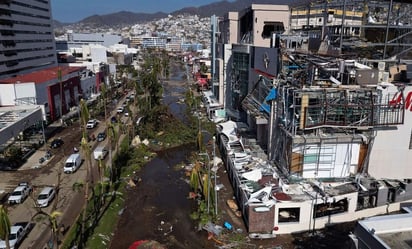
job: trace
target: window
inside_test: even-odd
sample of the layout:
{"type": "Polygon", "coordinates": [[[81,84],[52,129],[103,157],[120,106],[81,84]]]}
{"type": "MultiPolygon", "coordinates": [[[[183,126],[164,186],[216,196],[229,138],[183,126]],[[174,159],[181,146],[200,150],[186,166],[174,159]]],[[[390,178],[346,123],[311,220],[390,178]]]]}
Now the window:
{"type": "Polygon", "coordinates": [[[305,154],[304,157],[304,164],[308,164],[317,163],[318,161],[318,154],[305,154]]]}
{"type": "Polygon", "coordinates": [[[280,223],[285,222],[299,222],[300,216],[300,208],[279,208],[278,218],[278,222],[280,223]]]}
{"type": "Polygon", "coordinates": [[[268,39],[272,38],[272,34],[275,33],[282,33],[285,31],[284,26],[282,22],[267,22],[269,23],[265,23],[263,29],[262,34],[262,38],[267,39],[268,39]]]}
{"type": "Polygon", "coordinates": [[[409,146],[409,150],[412,150],[412,131],[411,129],[410,139],[409,146]]]}

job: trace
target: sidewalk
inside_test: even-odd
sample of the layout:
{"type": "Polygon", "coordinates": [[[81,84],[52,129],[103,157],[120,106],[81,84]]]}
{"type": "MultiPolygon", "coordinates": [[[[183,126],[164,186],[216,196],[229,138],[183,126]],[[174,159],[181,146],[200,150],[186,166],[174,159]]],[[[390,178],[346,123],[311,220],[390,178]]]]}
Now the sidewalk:
{"type": "Polygon", "coordinates": [[[55,151],[53,149],[49,148],[51,142],[55,137],[59,137],[60,135],[58,134],[64,133],[65,129],[70,128],[68,127],[63,127],[60,123],[60,121],[56,121],[56,122],[52,124],[45,128],[45,135],[47,142],[45,143],[40,147],[31,155],[27,158],[26,162],[20,167],[16,170],[21,171],[31,169],[36,169],[41,168],[46,166],[51,162],[54,157],[54,153],[55,151]],[[52,157],[47,160],[44,160],[44,162],[40,162],[40,158],[45,158],[47,151],[48,149],[52,153],[52,157]]]}

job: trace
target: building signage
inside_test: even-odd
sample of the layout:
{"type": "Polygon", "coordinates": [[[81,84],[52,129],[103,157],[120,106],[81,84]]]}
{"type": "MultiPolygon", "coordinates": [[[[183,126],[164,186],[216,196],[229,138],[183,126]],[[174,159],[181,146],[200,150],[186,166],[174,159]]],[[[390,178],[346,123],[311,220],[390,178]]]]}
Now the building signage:
{"type": "Polygon", "coordinates": [[[403,102],[402,98],[403,96],[402,92],[399,92],[394,95],[391,101],[389,101],[389,106],[394,107],[399,107],[400,104],[404,103],[405,109],[411,111],[412,113],[412,91],[408,93],[405,98],[403,102]]]}

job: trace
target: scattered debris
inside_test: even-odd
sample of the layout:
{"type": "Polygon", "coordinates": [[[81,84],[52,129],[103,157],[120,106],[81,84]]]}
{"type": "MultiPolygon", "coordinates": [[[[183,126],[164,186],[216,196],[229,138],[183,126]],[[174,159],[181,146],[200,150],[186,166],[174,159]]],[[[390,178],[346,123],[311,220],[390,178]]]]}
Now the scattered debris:
{"type": "Polygon", "coordinates": [[[230,208],[235,214],[237,217],[241,217],[242,215],[239,209],[237,204],[236,204],[235,200],[231,199],[230,199],[226,201],[227,204],[230,208]]]}
{"type": "Polygon", "coordinates": [[[131,179],[129,179],[128,183],[129,187],[136,187],[136,186],[135,182],[131,179]]]}
{"type": "Polygon", "coordinates": [[[163,232],[164,237],[165,236],[172,232],[173,230],[173,225],[171,223],[167,222],[161,221],[159,226],[158,227],[158,231],[163,232]]]}
{"type": "Polygon", "coordinates": [[[138,240],[140,241],[136,241],[131,245],[130,245],[128,249],[166,249],[166,247],[165,247],[158,242],[157,241],[149,240],[138,240]]]}
{"type": "Polygon", "coordinates": [[[118,215],[122,215],[124,211],[124,209],[123,207],[120,211],[119,209],[118,215]]]}
{"type": "Polygon", "coordinates": [[[203,226],[203,229],[217,236],[219,236],[223,230],[223,227],[219,225],[214,224],[210,222],[209,222],[203,226]]]}
{"type": "Polygon", "coordinates": [[[232,230],[233,226],[228,222],[226,222],[228,221],[224,222],[224,225],[226,229],[231,230],[232,230]]]}

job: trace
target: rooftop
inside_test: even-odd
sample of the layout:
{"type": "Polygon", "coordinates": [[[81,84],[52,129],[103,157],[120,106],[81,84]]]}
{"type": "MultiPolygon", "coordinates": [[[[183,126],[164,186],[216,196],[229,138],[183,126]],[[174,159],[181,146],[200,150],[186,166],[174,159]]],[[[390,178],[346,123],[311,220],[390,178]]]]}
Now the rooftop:
{"type": "Polygon", "coordinates": [[[84,69],[84,67],[76,67],[60,66],[56,66],[58,67],[53,67],[25,74],[19,75],[15,77],[8,78],[0,80],[0,84],[8,84],[32,82],[37,83],[41,83],[53,80],[54,79],[58,79],[59,77],[63,78],[67,75],[80,71],[84,69]],[[61,76],[59,76],[59,69],[61,73],[61,76]]]}

